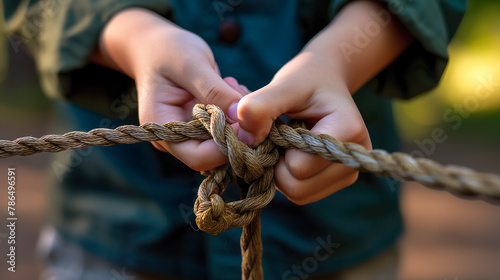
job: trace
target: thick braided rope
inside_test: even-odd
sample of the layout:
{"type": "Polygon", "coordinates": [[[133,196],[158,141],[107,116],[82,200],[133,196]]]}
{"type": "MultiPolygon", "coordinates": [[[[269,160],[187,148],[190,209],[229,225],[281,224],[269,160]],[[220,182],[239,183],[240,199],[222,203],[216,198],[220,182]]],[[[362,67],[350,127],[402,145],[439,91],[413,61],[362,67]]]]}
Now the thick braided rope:
{"type": "Polygon", "coordinates": [[[146,141],[150,141],[165,140],[171,142],[180,142],[192,139],[206,140],[212,137],[199,120],[194,120],[189,122],[171,122],[167,123],[162,126],[154,123],[146,123],[140,126],[128,125],[121,126],[114,129],[99,128],[86,132],[75,131],[66,133],[62,135],[46,135],[40,138],[30,137],[22,137],[12,141],[0,140],[0,159],[17,155],[26,156],[41,152],[58,152],[66,150],[86,148],[92,146],[108,146],[118,144],[131,144],[146,141]]]}
{"type": "MultiPolygon", "coordinates": [[[[294,128],[284,125],[272,126],[270,138],[276,145],[286,148],[296,148],[305,151],[318,154],[334,162],[340,162],[357,169],[364,171],[392,177],[399,180],[413,180],[428,186],[441,188],[467,195],[479,195],[485,197],[500,198],[500,176],[493,174],[479,173],[467,168],[456,166],[443,166],[431,160],[422,158],[414,158],[407,154],[401,153],[391,153],[381,150],[368,151],[358,144],[352,143],[343,143],[328,135],[318,135],[302,128],[294,128]]],[[[143,141],[151,141],[164,140],[172,142],[181,142],[190,139],[206,140],[213,138],[200,119],[187,122],[170,122],[163,125],[152,123],[147,123],[140,126],[127,125],[112,129],[99,128],[86,132],[70,132],[63,135],[47,135],[40,138],[30,137],[22,137],[12,141],[0,140],[0,159],[17,155],[25,156],[41,152],[57,152],[70,149],[79,149],[94,146],[107,146],[117,144],[131,144],[143,141]]],[[[245,167],[234,165],[235,171],[245,167]]],[[[203,110],[203,106],[197,105],[196,108],[203,110]]],[[[259,167],[249,166],[254,171],[259,167]]],[[[198,115],[198,117],[209,118],[209,116],[198,115]]],[[[244,176],[251,176],[247,171],[244,176]]],[[[231,151],[230,155],[239,151],[231,151]]]]}
{"type": "Polygon", "coordinates": [[[244,227],[240,241],[242,253],[242,279],[254,280],[263,279],[262,263],[262,243],[260,233],[260,212],[275,196],[274,165],[278,162],[279,154],[275,144],[268,139],[256,148],[252,149],[238,140],[234,131],[230,125],[226,123],[224,115],[218,107],[212,105],[196,106],[193,111],[193,116],[200,120],[213,137],[214,140],[224,155],[228,156],[230,165],[237,176],[244,179],[250,185],[244,197],[240,201],[225,203],[221,195],[225,188],[228,181],[224,181],[226,173],[226,167],[219,167],[206,178],[200,186],[194,209],[197,217],[196,222],[200,229],[212,234],[216,234],[230,227],[244,227]]]}
{"type": "Polygon", "coordinates": [[[242,258],[242,279],[263,279],[261,263],[262,259],[262,244],[260,236],[260,212],[272,199],[275,193],[274,166],[280,158],[276,146],[287,148],[296,148],[307,152],[316,153],[333,162],[338,162],[359,170],[392,177],[399,180],[414,180],[428,186],[437,187],[469,195],[478,195],[488,198],[500,198],[500,177],[493,174],[478,173],[466,168],[455,166],[443,166],[431,160],[413,157],[402,153],[391,153],[381,150],[368,151],[358,144],[352,143],[343,143],[328,135],[318,135],[300,127],[294,128],[285,125],[273,126],[269,138],[255,149],[250,148],[238,140],[231,126],[226,123],[224,115],[218,107],[211,105],[196,105],[193,110],[194,121],[186,122],[170,122],[163,125],[148,123],[138,126],[127,125],[112,129],[97,128],[87,132],[70,132],[63,135],[47,135],[40,138],[24,137],[12,141],[0,140],[0,159],[16,155],[24,156],[42,152],[57,152],[70,149],[78,149],[94,146],[104,146],[162,140],[173,142],[181,142],[190,139],[204,140],[213,138],[221,151],[228,157],[232,171],[250,185],[247,190],[242,190],[242,200],[225,203],[222,194],[232,180],[227,164],[205,173],[207,177],[200,186],[194,209],[198,226],[207,233],[216,234],[230,227],[243,227],[241,240],[242,258]]]}
{"type": "Polygon", "coordinates": [[[479,196],[496,199],[500,199],[500,176],[495,174],[479,173],[468,168],[452,165],[444,166],[432,160],[423,158],[416,158],[404,153],[390,153],[386,151],[377,149],[368,151],[360,145],[353,143],[343,143],[331,136],[323,134],[319,135],[302,128],[292,128],[288,126],[282,125],[278,127],[272,127],[269,138],[279,146],[286,148],[296,148],[304,151],[318,154],[331,161],[342,163],[352,168],[394,178],[400,181],[416,181],[426,186],[444,189],[469,196],[479,196]]]}
{"type": "Polygon", "coordinates": [[[274,144],[268,140],[256,149],[252,149],[238,140],[231,126],[226,123],[223,113],[215,106],[209,105],[205,106],[197,106],[193,112],[194,116],[198,118],[214,136],[215,141],[223,153],[228,156],[232,170],[240,177],[250,184],[246,197],[238,201],[227,203],[223,208],[219,208],[222,198],[219,198],[228,182],[223,183],[226,173],[225,168],[221,167],[213,171],[202,183],[199,189],[198,198],[195,204],[195,210],[198,226],[203,230],[212,234],[216,234],[230,227],[241,227],[249,224],[272,199],[275,193],[274,172],[273,168],[279,158],[279,154],[274,144]],[[216,225],[209,221],[218,220],[223,213],[227,213],[224,221],[216,225]],[[225,134],[220,132],[225,130],[225,134]]]}

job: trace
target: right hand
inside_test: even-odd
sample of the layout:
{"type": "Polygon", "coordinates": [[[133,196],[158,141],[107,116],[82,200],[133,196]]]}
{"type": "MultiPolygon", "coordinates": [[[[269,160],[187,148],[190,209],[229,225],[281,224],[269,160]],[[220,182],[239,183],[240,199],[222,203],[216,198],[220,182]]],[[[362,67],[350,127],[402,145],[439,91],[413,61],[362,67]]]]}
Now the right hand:
{"type": "MultiPolygon", "coordinates": [[[[103,65],[114,68],[127,74],[135,80],[138,90],[139,123],[154,122],[162,124],[171,121],[188,121],[191,115],[191,110],[196,103],[213,104],[218,106],[227,114],[232,104],[239,101],[245,92],[234,78],[221,78],[211,50],[205,41],[198,36],[181,28],[150,11],[139,8],[132,8],[123,11],[114,16],[103,30],[100,42],[99,51],[94,60],[103,65]]],[[[199,171],[212,169],[227,162],[227,157],[222,154],[213,140],[200,141],[196,140],[190,140],[180,143],[169,143],[165,141],[158,141],[152,142],[157,149],[170,153],[191,168],[199,171]]],[[[237,133],[238,125],[235,121],[228,119],[237,133]]]]}
{"type": "MultiPolygon", "coordinates": [[[[236,117],[240,126],[239,131],[239,139],[250,145],[257,145],[265,139],[274,121],[283,114],[293,119],[303,120],[311,131],[315,133],[331,135],[344,142],[353,142],[361,145],[367,149],[371,149],[370,137],[361,115],[352,97],[336,59],[329,60],[327,56],[306,48],[305,50],[282,67],[269,84],[258,90],[243,97],[239,103],[236,117]]],[[[358,176],[358,171],[342,164],[330,162],[319,155],[304,152],[297,149],[288,149],[281,157],[275,168],[275,179],[278,190],[294,203],[301,205],[314,202],[324,198],[354,183],[358,176]]]]}

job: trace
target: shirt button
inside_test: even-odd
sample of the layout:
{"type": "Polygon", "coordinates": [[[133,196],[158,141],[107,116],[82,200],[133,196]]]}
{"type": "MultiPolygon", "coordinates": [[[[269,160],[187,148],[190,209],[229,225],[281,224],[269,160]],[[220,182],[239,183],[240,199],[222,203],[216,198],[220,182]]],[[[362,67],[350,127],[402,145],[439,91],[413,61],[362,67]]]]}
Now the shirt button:
{"type": "Polygon", "coordinates": [[[227,44],[234,44],[239,38],[241,34],[241,28],[239,24],[234,17],[230,16],[226,16],[219,26],[219,40],[224,43],[227,44]]]}

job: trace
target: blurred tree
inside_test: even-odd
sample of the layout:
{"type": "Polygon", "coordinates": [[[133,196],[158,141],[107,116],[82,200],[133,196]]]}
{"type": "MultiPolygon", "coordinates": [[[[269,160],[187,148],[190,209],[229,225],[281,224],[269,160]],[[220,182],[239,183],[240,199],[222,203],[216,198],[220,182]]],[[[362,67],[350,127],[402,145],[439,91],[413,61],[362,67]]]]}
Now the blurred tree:
{"type": "Polygon", "coordinates": [[[33,60],[26,48],[21,42],[19,37],[11,37],[7,30],[3,17],[4,2],[0,0],[0,102],[0,124],[3,129],[8,129],[9,123],[7,120],[15,120],[15,125],[24,125],[35,122],[49,110],[49,102],[47,98],[41,90],[33,60]]]}
{"type": "MultiPolygon", "coordinates": [[[[0,83],[3,81],[6,75],[7,69],[7,51],[6,44],[7,38],[5,33],[4,24],[3,20],[0,20],[0,83]]],[[[3,15],[3,2],[0,2],[0,15],[3,15]]]]}
{"type": "Polygon", "coordinates": [[[436,127],[445,129],[450,136],[460,137],[466,135],[474,135],[483,142],[488,140],[496,141],[500,135],[500,130],[495,128],[500,120],[500,54],[498,50],[500,46],[500,16],[500,0],[488,0],[484,1],[468,1],[469,5],[465,16],[449,47],[450,61],[438,87],[429,93],[408,101],[398,101],[395,105],[396,119],[403,139],[410,143],[419,138],[426,138],[436,127]]]}

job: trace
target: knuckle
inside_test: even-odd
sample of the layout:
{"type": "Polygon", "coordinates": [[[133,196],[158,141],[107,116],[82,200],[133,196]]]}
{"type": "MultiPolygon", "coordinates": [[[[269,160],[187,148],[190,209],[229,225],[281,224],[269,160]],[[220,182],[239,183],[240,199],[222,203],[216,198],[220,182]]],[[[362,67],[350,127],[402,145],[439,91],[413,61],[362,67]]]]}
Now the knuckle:
{"type": "Polygon", "coordinates": [[[203,95],[205,99],[206,104],[212,104],[219,105],[219,104],[221,100],[222,90],[219,85],[209,84],[204,86],[203,95]]]}
{"type": "Polygon", "coordinates": [[[356,119],[356,120],[351,122],[350,125],[351,133],[351,137],[354,139],[362,138],[366,132],[366,129],[364,124],[362,120],[356,119]]]}
{"type": "MultiPolygon", "coordinates": [[[[366,143],[370,143],[369,134],[365,125],[360,115],[359,119],[350,122],[349,127],[349,132],[350,130],[349,136],[347,140],[347,142],[352,142],[362,144],[366,143]]],[[[365,148],[371,149],[371,144],[367,146],[365,144],[365,148]]]]}
{"type": "Polygon", "coordinates": [[[288,167],[289,167],[290,174],[295,178],[301,180],[305,179],[309,177],[312,171],[310,167],[307,165],[302,164],[299,162],[292,161],[294,162],[290,163],[288,167]]]}
{"type": "Polygon", "coordinates": [[[208,170],[205,168],[203,168],[203,166],[199,164],[193,163],[195,164],[188,165],[189,167],[195,171],[200,172],[208,170]]]}
{"type": "Polygon", "coordinates": [[[245,96],[239,101],[238,110],[238,118],[242,121],[249,124],[251,126],[261,118],[267,114],[265,106],[255,98],[249,96],[245,96]]]}
{"type": "Polygon", "coordinates": [[[152,142],[150,143],[154,146],[153,147],[162,152],[168,153],[170,152],[157,141],[152,142]]]}
{"type": "Polygon", "coordinates": [[[302,151],[298,149],[291,149],[286,151],[285,158],[285,162],[288,170],[292,176],[296,179],[300,180],[304,180],[314,176],[314,175],[318,174],[330,166],[331,162],[320,156],[320,155],[307,153],[302,151]]]}
{"type": "MultiPolygon", "coordinates": [[[[183,164],[185,164],[190,168],[194,170],[199,172],[207,170],[207,169],[204,163],[198,160],[186,159],[182,161],[185,163],[183,164]]],[[[190,156],[189,158],[191,158],[190,156]]]]}
{"type": "Polygon", "coordinates": [[[308,200],[304,198],[296,198],[298,199],[293,198],[289,198],[289,200],[295,204],[300,206],[305,205],[310,203],[309,200],[308,200]]]}
{"type": "Polygon", "coordinates": [[[309,197],[310,196],[300,192],[295,191],[285,196],[292,202],[297,205],[305,205],[311,202],[309,197]]]}
{"type": "Polygon", "coordinates": [[[357,180],[359,176],[359,171],[353,171],[351,174],[346,177],[344,186],[341,186],[341,188],[344,188],[349,186],[355,183],[357,180]]]}
{"type": "MultiPolygon", "coordinates": [[[[306,187],[303,185],[291,183],[280,187],[280,191],[293,203],[299,205],[305,205],[314,202],[318,200],[318,196],[315,195],[315,192],[311,192],[309,187],[306,187]]],[[[329,189],[329,191],[323,195],[326,197],[336,192],[353,184],[357,181],[360,172],[356,170],[352,170],[352,172],[348,172],[338,181],[324,187],[329,189]]]]}
{"type": "Polygon", "coordinates": [[[289,200],[295,204],[300,205],[304,205],[310,202],[309,196],[310,198],[310,196],[308,192],[304,191],[304,188],[295,184],[288,184],[285,186],[280,187],[280,192],[284,194],[287,198],[289,200]]]}

